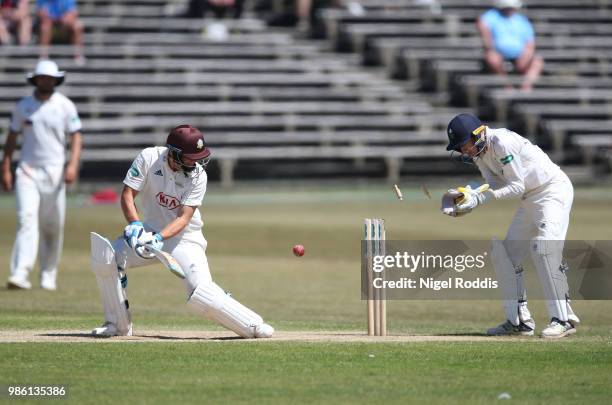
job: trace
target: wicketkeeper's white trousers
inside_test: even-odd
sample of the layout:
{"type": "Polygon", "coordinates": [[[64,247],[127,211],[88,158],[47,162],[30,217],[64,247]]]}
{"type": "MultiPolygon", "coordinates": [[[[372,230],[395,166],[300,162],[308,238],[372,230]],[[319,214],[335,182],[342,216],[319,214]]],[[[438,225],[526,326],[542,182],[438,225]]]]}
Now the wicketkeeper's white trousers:
{"type": "Polygon", "coordinates": [[[545,185],[530,191],[525,194],[509,228],[504,243],[509,258],[514,266],[521,265],[530,253],[538,271],[538,275],[547,300],[547,305],[551,318],[555,317],[563,321],[567,320],[569,310],[567,281],[565,273],[559,271],[562,263],[563,246],[567,233],[574,194],[571,182],[564,172],[559,172],[558,176],[552,181],[545,185]]]}
{"type": "Polygon", "coordinates": [[[573,186],[565,173],[561,172],[556,178],[547,184],[525,194],[508,230],[505,239],[506,250],[511,261],[516,265],[521,264],[530,252],[530,241],[537,236],[550,240],[565,240],[569,224],[574,195],[573,186]]]}

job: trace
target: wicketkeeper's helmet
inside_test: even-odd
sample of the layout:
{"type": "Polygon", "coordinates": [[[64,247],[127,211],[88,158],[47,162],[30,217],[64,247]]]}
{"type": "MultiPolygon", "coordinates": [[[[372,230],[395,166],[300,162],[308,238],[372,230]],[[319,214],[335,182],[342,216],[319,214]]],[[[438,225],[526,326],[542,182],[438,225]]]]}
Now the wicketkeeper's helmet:
{"type": "Polygon", "coordinates": [[[456,116],[450,122],[447,129],[447,135],[449,139],[449,143],[446,149],[449,151],[453,151],[460,152],[462,146],[468,143],[470,139],[474,139],[475,144],[480,151],[484,145],[484,133],[485,127],[477,117],[471,114],[464,113],[456,116]]]}

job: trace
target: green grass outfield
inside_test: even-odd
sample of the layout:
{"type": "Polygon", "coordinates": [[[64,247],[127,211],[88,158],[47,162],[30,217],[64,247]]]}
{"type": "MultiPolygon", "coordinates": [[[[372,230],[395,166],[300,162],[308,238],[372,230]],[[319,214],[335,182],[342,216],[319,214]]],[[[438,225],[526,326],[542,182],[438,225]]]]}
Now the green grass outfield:
{"type": "MultiPolygon", "coordinates": [[[[318,402],[488,403],[496,401],[499,393],[508,392],[513,400],[525,403],[560,402],[608,403],[612,393],[612,303],[603,301],[575,301],[574,308],[583,321],[576,336],[552,343],[535,338],[490,341],[378,343],[336,342],[164,342],[0,343],[0,384],[69,384],[71,403],[111,402],[113,397],[125,403],[159,403],[171,401],[196,403],[247,402],[318,402]]],[[[202,211],[213,279],[241,301],[256,310],[280,331],[365,331],[365,303],[360,300],[360,243],[363,217],[385,217],[388,239],[486,239],[503,236],[518,202],[496,202],[458,220],[440,215],[438,197],[442,190],[431,190],[435,200],[427,200],[417,188],[404,187],[405,201],[399,202],[388,187],[363,188],[247,189],[232,192],[210,191],[202,211]],[[307,254],[299,259],[292,255],[291,246],[302,242],[307,254]]],[[[31,276],[35,289],[23,292],[0,289],[0,331],[67,330],[85,332],[102,322],[102,312],[94,276],[89,268],[89,231],[111,236],[120,234],[124,223],[118,207],[90,207],[73,198],[69,204],[58,292],[52,294],[38,289],[37,271],[31,276]]],[[[395,301],[388,304],[389,333],[425,335],[476,335],[504,319],[500,301],[395,301]]],[[[220,330],[187,311],[182,283],[159,265],[129,270],[129,295],[136,332],[220,330]]],[[[612,191],[605,189],[577,189],[569,239],[610,239],[612,191]]],[[[15,226],[13,198],[0,198],[0,283],[6,279],[15,226]]],[[[548,318],[542,301],[533,301],[530,306],[540,330],[548,318]]]]}

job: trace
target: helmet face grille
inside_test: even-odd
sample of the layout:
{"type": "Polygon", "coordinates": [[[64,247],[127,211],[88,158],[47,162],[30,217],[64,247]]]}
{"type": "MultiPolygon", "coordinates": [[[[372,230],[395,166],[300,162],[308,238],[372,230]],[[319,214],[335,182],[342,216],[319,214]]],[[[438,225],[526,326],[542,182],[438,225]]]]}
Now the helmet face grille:
{"type": "Polygon", "coordinates": [[[183,154],[181,150],[169,144],[165,145],[169,150],[169,155],[176,163],[184,173],[189,173],[195,170],[199,166],[205,169],[210,161],[210,153],[206,156],[200,159],[195,160],[193,165],[186,165],[183,159],[183,154]]]}

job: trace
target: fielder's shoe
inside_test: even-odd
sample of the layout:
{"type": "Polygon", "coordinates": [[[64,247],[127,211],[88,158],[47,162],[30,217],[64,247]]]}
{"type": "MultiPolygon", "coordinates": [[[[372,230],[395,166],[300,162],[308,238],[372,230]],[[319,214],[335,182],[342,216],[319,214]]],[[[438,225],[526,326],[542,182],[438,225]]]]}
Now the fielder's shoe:
{"type": "Polygon", "coordinates": [[[7,283],[7,288],[10,289],[23,289],[28,290],[32,287],[30,282],[25,278],[23,278],[15,276],[10,276],[7,283]]]}
{"type": "Polygon", "coordinates": [[[56,276],[55,272],[41,272],[41,288],[42,288],[48,291],[54,291],[57,289],[56,280],[56,276]]]}
{"type": "Polygon", "coordinates": [[[534,336],[535,322],[531,319],[525,321],[521,321],[518,326],[514,325],[508,320],[496,327],[487,330],[487,335],[492,336],[511,336],[515,335],[522,336],[534,336]]]}
{"type": "Polygon", "coordinates": [[[567,322],[561,321],[556,318],[552,318],[551,323],[542,331],[541,336],[543,338],[561,338],[575,333],[576,331],[575,327],[571,322],[567,322]]]}
{"type": "Polygon", "coordinates": [[[122,333],[117,329],[116,325],[111,322],[106,322],[100,327],[96,328],[92,330],[92,335],[98,337],[126,336],[132,336],[132,327],[131,323],[127,333],[122,333]]]}
{"type": "Polygon", "coordinates": [[[268,324],[264,323],[261,324],[257,326],[256,325],[254,336],[256,338],[270,338],[273,336],[274,332],[275,331],[273,327],[268,324]]]}

